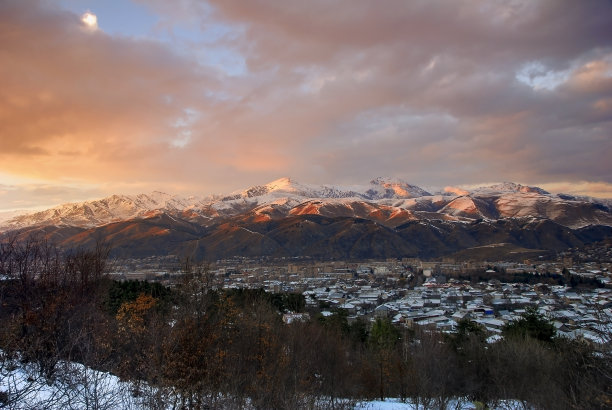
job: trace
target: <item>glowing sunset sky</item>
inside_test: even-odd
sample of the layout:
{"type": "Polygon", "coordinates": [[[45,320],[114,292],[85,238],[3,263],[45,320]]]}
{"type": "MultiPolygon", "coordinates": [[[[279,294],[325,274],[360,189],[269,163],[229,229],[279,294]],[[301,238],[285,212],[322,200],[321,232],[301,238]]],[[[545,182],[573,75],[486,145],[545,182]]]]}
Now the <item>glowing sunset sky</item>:
{"type": "Polygon", "coordinates": [[[308,0],[1,0],[0,5],[0,210],[37,207],[100,197],[113,193],[137,193],[157,190],[185,194],[223,193],[287,176],[306,183],[363,183],[379,175],[402,178],[419,186],[437,186],[512,181],[565,192],[612,198],[612,2],[601,0],[308,0]]]}

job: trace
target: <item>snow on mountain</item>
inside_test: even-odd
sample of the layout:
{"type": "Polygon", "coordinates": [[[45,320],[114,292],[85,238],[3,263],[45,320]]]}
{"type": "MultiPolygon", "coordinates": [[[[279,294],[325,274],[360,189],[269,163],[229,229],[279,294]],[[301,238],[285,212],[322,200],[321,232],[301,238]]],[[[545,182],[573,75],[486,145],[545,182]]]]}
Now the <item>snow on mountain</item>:
{"type": "Polygon", "coordinates": [[[612,225],[612,201],[570,196],[561,194],[553,195],[542,189],[508,182],[469,190],[449,186],[434,194],[399,179],[378,177],[372,180],[369,184],[348,186],[303,184],[289,178],[282,178],[263,185],[258,185],[226,195],[216,195],[205,198],[193,197],[185,198],[161,192],[133,195],[114,195],[98,200],[66,204],[42,211],[19,215],[9,215],[0,221],[0,232],[33,226],[64,225],[88,228],[136,218],[149,218],[162,213],[203,225],[209,225],[221,219],[241,215],[254,222],[280,218],[291,215],[318,214],[329,216],[351,216],[370,219],[392,226],[414,219],[464,220],[532,217],[547,218],[573,228],[594,224],[612,225]]]}
{"type": "Polygon", "coordinates": [[[284,177],[266,184],[265,187],[268,192],[274,191],[291,192],[293,193],[298,192],[307,191],[308,187],[291,180],[290,178],[284,177]]]}
{"type": "Polygon", "coordinates": [[[466,190],[456,187],[450,186],[446,186],[443,191],[445,194],[452,195],[456,195],[461,196],[468,195],[470,192],[466,190]]]}
{"type": "Polygon", "coordinates": [[[4,221],[0,226],[1,231],[39,225],[68,225],[82,227],[91,227],[98,226],[113,222],[142,217],[153,211],[160,210],[166,211],[171,213],[182,212],[188,209],[201,206],[201,201],[195,197],[190,200],[183,199],[176,196],[160,192],[154,192],[149,194],[127,195],[113,195],[106,198],[78,203],[69,203],[41,211],[19,215],[4,221]]]}
{"type": "Polygon", "coordinates": [[[519,192],[526,193],[536,193],[544,195],[550,195],[550,193],[538,187],[527,186],[510,182],[503,182],[503,183],[482,187],[477,188],[471,192],[477,194],[494,194],[515,193],[519,192]]]}
{"type": "Polygon", "coordinates": [[[417,186],[411,185],[400,179],[394,179],[379,177],[370,182],[371,187],[366,193],[370,195],[371,199],[396,198],[414,198],[426,196],[430,196],[430,193],[417,186]]]}
{"type": "Polygon", "coordinates": [[[353,186],[303,184],[289,178],[282,178],[263,185],[257,185],[241,191],[237,191],[223,197],[214,197],[207,203],[209,207],[219,214],[237,214],[243,212],[250,212],[248,219],[254,221],[262,221],[289,215],[320,214],[327,216],[346,216],[367,217],[372,214],[372,218],[384,221],[392,220],[400,221],[413,218],[411,212],[386,203],[382,203],[376,206],[376,210],[366,211],[369,203],[374,203],[395,200],[413,200],[430,194],[425,190],[400,180],[380,177],[373,180],[367,185],[351,185],[353,186]],[[382,211],[382,205],[387,207],[382,211]]]}
{"type": "Polygon", "coordinates": [[[557,198],[568,201],[585,202],[591,203],[601,208],[609,211],[612,210],[612,198],[597,198],[585,196],[577,196],[565,194],[560,193],[555,195],[557,198]]]}
{"type": "Polygon", "coordinates": [[[461,196],[446,204],[439,212],[455,216],[473,216],[478,217],[479,213],[478,207],[476,205],[474,199],[467,196],[461,196]]]}
{"type": "Polygon", "coordinates": [[[254,186],[242,191],[238,191],[220,199],[225,202],[258,198],[259,202],[283,197],[298,198],[357,198],[365,200],[374,200],[394,198],[398,199],[422,197],[430,195],[427,191],[403,181],[380,177],[371,181],[369,185],[344,186],[338,185],[323,185],[303,184],[289,178],[285,177],[263,185],[254,186]]]}
{"type": "Polygon", "coordinates": [[[610,212],[610,207],[606,205],[606,201],[565,199],[557,195],[545,194],[541,194],[533,192],[517,192],[499,196],[495,200],[495,205],[501,217],[509,218],[510,217],[519,218],[529,216],[536,216],[549,219],[572,228],[578,228],[590,225],[612,225],[612,212],[610,212]]]}
{"type": "Polygon", "coordinates": [[[348,187],[329,185],[321,185],[303,184],[295,181],[286,177],[274,181],[267,184],[254,186],[242,191],[235,192],[221,199],[224,203],[239,200],[247,200],[250,198],[257,198],[260,203],[261,200],[268,201],[283,197],[296,198],[336,198],[363,197],[363,193],[348,187]]]}
{"type": "Polygon", "coordinates": [[[0,224],[1,224],[18,216],[27,214],[32,213],[32,211],[24,210],[13,210],[11,211],[0,211],[0,224]]]}

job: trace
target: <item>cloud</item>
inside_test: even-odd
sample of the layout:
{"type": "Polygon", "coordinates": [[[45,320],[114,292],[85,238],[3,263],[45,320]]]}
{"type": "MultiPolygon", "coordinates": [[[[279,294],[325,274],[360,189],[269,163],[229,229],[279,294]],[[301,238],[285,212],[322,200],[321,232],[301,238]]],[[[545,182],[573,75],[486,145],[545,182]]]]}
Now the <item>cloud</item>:
{"type": "Polygon", "coordinates": [[[301,125],[300,116],[290,117],[298,109],[306,120],[300,153],[330,177],[386,172],[410,176],[433,183],[447,177],[458,182],[488,178],[548,181],[558,178],[611,180],[612,175],[600,166],[608,160],[611,135],[608,62],[612,49],[612,41],[604,34],[612,21],[612,5],[602,2],[540,1],[488,2],[486,6],[474,1],[440,2],[406,2],[389,0],[375,3],[349,1],[281,2],[263,1],[245,2],[228,0],[214,2],[214,15],[241,26],[245,34],[233,43],[245,56],[250,71],[264,77],[274,71],[274,82],[256,90],[262,105],[276,104],[277,124],[291,117],[291,124],[301,125]],[[541,75],[555,74],[556,87],[527,87],[517,80],[517,74],[527,64],[535,62],[545,69],[541,75]],[[412,126],[397,127],[416,112],[441,119],[435,126],[414,120],[412,126]],[[284,97],[279,101],[265,98],[281,89],[284,97]]]}
{"type": "MultiPolygon", "coordinates": [[[[163,163],[168,154],[168,147],[181,131],[175,128],[176,120],[184,117],[184,111],[193,105],[204,108],[211,102],[200,95],[205,89],[215,90],[216,79],[202,68],[193,69],[194,62],[174,54],[166,47],[152,41],[113,38],[100,31],[84,32],[77,16],[44,8],[40,3],[3,2],[1,32],[3,60],[0,70],[3,86],[0,92],[0,149],[4,171],[48,177],[75,175],[95,181],[105,178],[116,179],[127,174],[135,178],[145,178],[148,173],[157,174],[151,166],[155,162],[163,163]]],[[[166,164],[166,168],[173,169],[172,164],[166,164]]]]}
{"type": "Polygon", "coordinates": [[[564,193],[575,195],[596,197],[599,198],[607,198],[612,199],[612,184],[605,182],[590,182],[586,181],[570,182],[558,182],[542,185],[543,188],[551,192],[564,193]]]}
{"type": "Polygon", "coordinates": [[[57,185],[33,183],[13,185],[0,184],[0,203],[2,203],[0,211],[13,210],[36,209],[45,209],[59,204],[97,198],[103,196],[104,190],[87,187],[72,186],[68,184],[57,185]]]}
{"type": "Polygon", "coordinates": [[[612,147],[612,40],[607,33],[612,23],[612,4],[595,0],[481,1],[326,0],[300,1],[183,0],[171,3],[159,0],[138,0],[159,17],[159,27],[173,31],[186,27],[199,33],[199,38],[166,40],[112,36],[100,30],[83,30],[81,16],[53,8],[47,3],[10,0],[0,3],[0,156],[2,172],[52,180],[73,177],[84,183],[143,187],[223,192],[287,175],[309,182],[360,182],[382,174],[402,177],[418,184],[467,184],[493,180],[519,180],[530,184],[591,181],[612,182],[612,170],[608,165],[612,147]]]}

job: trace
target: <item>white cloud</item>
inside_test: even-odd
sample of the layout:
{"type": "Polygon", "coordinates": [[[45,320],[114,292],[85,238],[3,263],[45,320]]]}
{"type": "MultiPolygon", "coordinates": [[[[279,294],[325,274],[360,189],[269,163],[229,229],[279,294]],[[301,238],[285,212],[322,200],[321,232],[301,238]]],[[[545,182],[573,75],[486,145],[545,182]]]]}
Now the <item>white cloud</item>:
{"type": "Polygon", "coordinates": [[[517,80],[529,86],[536,91],[543,90],[553,91],[560,85],[566,82],[570,77],[571,71],[570,69],[557,71],[547,68],[541,61],[532,61],[524,64],[515,75],[517,80]]]}

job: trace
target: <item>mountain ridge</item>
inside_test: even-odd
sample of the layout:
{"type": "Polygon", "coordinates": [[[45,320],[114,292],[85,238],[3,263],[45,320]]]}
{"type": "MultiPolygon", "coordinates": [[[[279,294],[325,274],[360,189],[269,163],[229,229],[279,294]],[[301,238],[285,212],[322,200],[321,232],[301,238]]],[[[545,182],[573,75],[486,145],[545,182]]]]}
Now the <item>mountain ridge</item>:
{"type": "Polygon", "coordinates": [[[287,176],[263,185],[257,185],[225,195],[213,195],[206,197],[193,196],[186,198],[157,191],[146,194],[126,195],[113,195],[101,199],[64,204],[41,211],[14,215],[0,222],[0,232],[34,226],[65,225],[89,228],[124,220],[146,217],[150,212],[160,211],[204,224],[216,219],[267,207],[271,207],[286,215],[306,212],[305,205],[310,203],[312,213],[323,207],[328,214],[333,206],[345,215],[350,213],[346,210],[359,203],[360,208],[375,206],[373,212],[389,212],[415,218],[414,212],[433,212],[443,219],[448,217],[457,221],[482,218],[495,219],[506,217],[527,216],[547,217],[571,227],[579,227],[594,224],[612,225],[612,200],[573,196],[565,194],[552,194],[540,188],[507,182],[468,190],[452,187],[433,193],[399,179],[380,177],[372,179],[368,185],[354,185],[350,186],[302,184],[287,176]],[[312,204],[317,200],[326,202],[319,207],[312,204]],[[580,218],[572,218],[570,207],[580,218]]]}
{"type": "Polygon", "coordinates": [[[0,235],[23,237],[36,233],[61,246],[70,247],[88,246],[100,239],[112,242],[117,255],[127,256],[184,255],[191,252],[198,257],[212,259],[235,256],[309,256],[319,258],[439,257],[494,244],[507,243],[507,249],[525,249],[535,252],[556,252],[568,247],[581,246],[612,236],[612,201],[552,194],[537,187],[506,183],[476,188],[468,191],[453,188],[431,192],[397,179],[375,178],[365,185],[342,186],[302,184],[289,178],[282,178],[263,185],[258,185],[226,195],[184,198],[160,192],[134,195],[112,195],[103,199],[63,205],[34,213],[15,217],[1,224],[0,235]]]}

